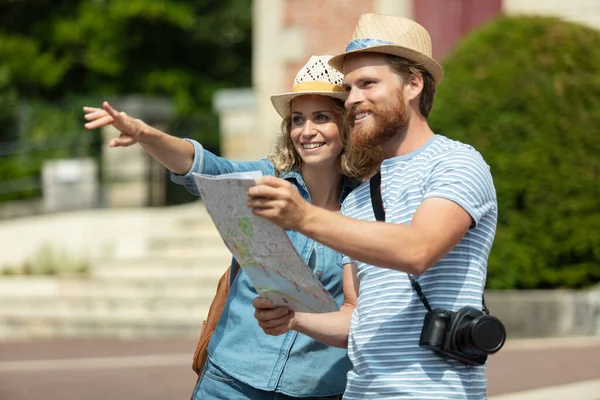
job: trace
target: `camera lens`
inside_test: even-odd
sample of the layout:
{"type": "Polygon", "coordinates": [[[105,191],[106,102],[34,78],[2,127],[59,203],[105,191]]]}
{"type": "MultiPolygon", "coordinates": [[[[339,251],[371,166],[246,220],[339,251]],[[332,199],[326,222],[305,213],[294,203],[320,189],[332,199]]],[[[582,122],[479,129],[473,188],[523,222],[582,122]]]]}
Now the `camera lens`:
{"type": "Polygon", "coordinates": [[[501,349],[505,342],[506,338],[506,332],[504,327],[500,320],[492,316],[485,315],[476,318],[470,321],[461,327],[457,335],[458,341],[458,346],[464,353],[472,355],[486,355],[495,353],[501,349]]]}

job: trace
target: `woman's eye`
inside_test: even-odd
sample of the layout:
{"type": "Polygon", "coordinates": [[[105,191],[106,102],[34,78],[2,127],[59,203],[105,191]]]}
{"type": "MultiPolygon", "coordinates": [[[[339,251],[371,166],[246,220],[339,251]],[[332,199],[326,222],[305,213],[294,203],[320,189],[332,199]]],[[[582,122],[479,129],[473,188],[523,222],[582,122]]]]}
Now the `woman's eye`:
{"type": "Polygon", "coordinates": [[[292,118],[292,123],[295,125],[301,125],[303,123],[303,119],[301,117],[297,116],[296,116],[292,118]]]}
{"type": "Polygon", "coordinates": [[[327,121],[329,120],[329,117],[327,115],[323,114],[318,114],[316,118],[317,121],[322,121],[320,122],[327,121]]]}

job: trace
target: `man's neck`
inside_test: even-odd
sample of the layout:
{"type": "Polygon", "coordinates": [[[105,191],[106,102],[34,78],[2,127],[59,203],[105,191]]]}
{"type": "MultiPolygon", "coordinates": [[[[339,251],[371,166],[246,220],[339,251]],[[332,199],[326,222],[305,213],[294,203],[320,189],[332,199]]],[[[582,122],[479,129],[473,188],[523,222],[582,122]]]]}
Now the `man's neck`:
{"type": "Polygon", "coordinates": [[[408,154],[417,150],[423,146],[434,136],[434,132],[430,128],[426,120],[413,114],[405,131],[398,133],[389,140],[381,145],[386,159],[387,159],[408,154]]]}

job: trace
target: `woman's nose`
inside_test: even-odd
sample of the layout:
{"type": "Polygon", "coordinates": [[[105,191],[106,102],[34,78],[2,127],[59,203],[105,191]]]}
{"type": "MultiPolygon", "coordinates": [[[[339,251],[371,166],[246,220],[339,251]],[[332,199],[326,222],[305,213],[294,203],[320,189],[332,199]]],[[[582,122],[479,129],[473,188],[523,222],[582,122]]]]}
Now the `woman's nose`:
{"type": "Polygon", "coordinates": [[[308,136],[306,135],[311,135],[315,133],[315,124],[310,120],[306,120],[302,132],[303,135],[308,136]]]}

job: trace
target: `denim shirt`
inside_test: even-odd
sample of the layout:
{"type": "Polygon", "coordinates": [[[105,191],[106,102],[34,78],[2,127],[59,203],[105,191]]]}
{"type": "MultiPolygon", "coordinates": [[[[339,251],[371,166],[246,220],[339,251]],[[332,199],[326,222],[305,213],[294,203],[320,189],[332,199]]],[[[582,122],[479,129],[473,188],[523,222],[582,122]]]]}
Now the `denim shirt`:
{"type": "MultiPolygon", "coordinates": [[[[343,393],[346,385],[346,376],[351,367],[346,350],[325,345],[301,333],[291,331],[279,336],[270,336],[264,333],[253,316],[254,312],[252,302],[258,295],[245,273],[241,269],[232,285],[224,310],[207,349],[211,361],[235,379],[258,389],[279,392],[292,397],[332,396],[343,393]]],[[[343,302],[342,279],[343,266],[341,254],[295,231],[287,230],[288,237],[300,255],[323,285],[331,294],[340,306],[343,302]]],[[[265,175],[275,175],[275,169],[271,161],[264,159],[259,161],[243,162],[228,161],[204,150],[198,142],[191,140],[195,150],[193,165],[186,175],[171,174],[172,181],[184,185],[192,194],[199,195],[191,172],[213,175],[236,172],[259,170],[265,175]]],[[[295,185],[304,199],[310,202],[310,197],[300,172],[283,173],[280,177],[295,185]]],[[[344,180],[340,203],[354,187],[349,181],[344,180]]]]}

